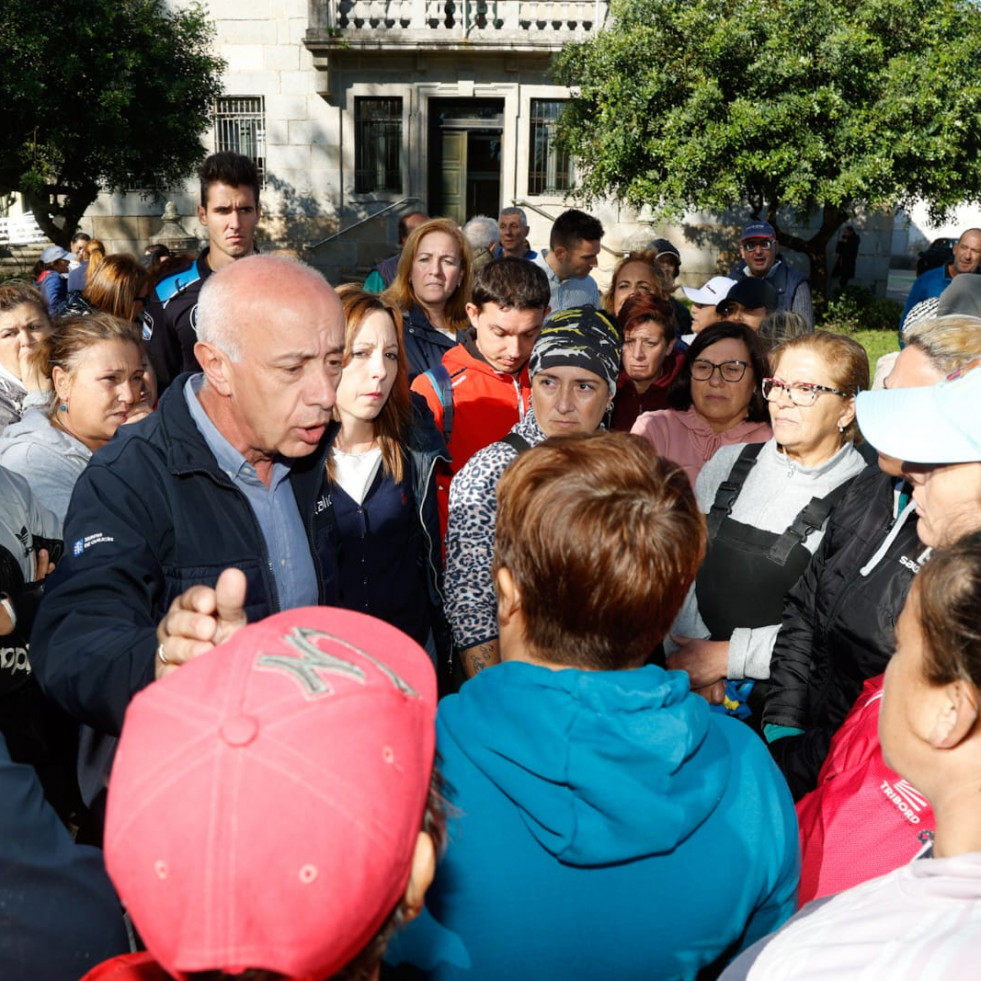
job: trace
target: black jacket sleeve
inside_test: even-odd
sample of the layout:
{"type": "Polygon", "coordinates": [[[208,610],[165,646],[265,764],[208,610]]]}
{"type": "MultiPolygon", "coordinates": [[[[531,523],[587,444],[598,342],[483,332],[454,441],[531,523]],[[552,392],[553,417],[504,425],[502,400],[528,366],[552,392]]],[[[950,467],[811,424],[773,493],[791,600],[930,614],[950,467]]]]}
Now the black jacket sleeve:
{"type": "Polygon", "coordinates": [[[804,574],[786,596],[781,626],[772,652],[769,688],[763,714],[763,724],[807,729],[810,723],[809,712],[809,694],[813,680],[822,674],[822,666],[814,663],[820,647],[815,642],[817,597],[824,570],[829,536],[825,535],[804,574]]]}
{"type": "Polygon", "coordinates": [[[120,906],[104,869],[101,853],[94,848],[75,844],[44,797],[33,767],[12,763],[2,736],[0,736],[0,933],[0,977],[52,981],[77,978],[103,960],[130,950],[120,906]]]}
{"type": "Polygon", "coordinates": [[[150,513],[154,496],[154,487],[134,488],[114,470],[93,461],[77,481],[66,522],[64,558],[48,579],[31,638],[31,659],[35,675],[48,696],[78,721],[106,733],[119,734],[127,705],[134,695],[153,680],[157,622],[163,615],[164,574],[156,557],[159,551],[149,539],[156,525],[150,513]]]}

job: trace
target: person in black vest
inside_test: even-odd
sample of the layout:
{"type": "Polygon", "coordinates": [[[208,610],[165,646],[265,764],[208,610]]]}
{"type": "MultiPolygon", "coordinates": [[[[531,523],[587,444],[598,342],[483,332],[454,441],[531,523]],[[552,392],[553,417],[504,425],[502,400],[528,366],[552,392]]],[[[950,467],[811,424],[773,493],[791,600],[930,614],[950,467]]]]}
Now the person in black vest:
{"type": "Polygon", "coordinates": [[[768,678],[771,651],[779,628],[784,596],[804,572],[822,537],[828,515],[850,480],[864,468],[865,460],[852,444],[857,432],[854,403],[857,392],[868,387],[869,367],[864,349],[850,338],[819,331],[785,343],[773,355],[773,377],[763,379],[763,393],[768,403],[774,436],[766,443],[723,446],[702,469],[694,486],[699,505],[708,518],[710,547],[671,634],[678,649],[669,653],[668,666],[687,671],[693,687],[738,716],[748,719],[755,702],[746,704],[754,683],[768,678]]]}
{"type": "MultiPolygon", "coordinates": [[[[883,672],[894,651],[893,629],[912,582],[929,557],[934,535],[921,529],[913,484],[903,472],[903,461],[883,452],[853,483],[832,516],[826,534],[806,574],[785,598],[781,626],[772,652],[770,680],[762,720],[771,752],[786,778],[796,800],[815,788],[833,737],[860,694],[865,681],[883,672]]],[[[973,317],[954,315],[916,323],[885,381],[889,390],[933,386],[981,357],[981,321],[973,317]]],[[[976,507],[967,487],[964,495],[941,511],[944,526],[938,539],[953,541],[958,517],[976,507]]]]}
{"type": "Polygon", "coordinates": [[[844,290],[850,280],[854,278],[856,273],[856,264],[861,238],[856,232],[853,226],[849,224],[844,227],[835,246],[836,259],[833,269],[832,275],[838,279],[839,289],[844,290]]]}

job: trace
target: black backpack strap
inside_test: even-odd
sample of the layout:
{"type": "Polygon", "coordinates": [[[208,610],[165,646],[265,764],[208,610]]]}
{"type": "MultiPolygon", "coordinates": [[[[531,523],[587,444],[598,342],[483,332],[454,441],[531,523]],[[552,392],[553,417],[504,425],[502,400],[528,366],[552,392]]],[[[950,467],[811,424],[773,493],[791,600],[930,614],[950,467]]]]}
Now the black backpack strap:
{"type": "Polygon", "coordinates": [[[508,445],[516,451],[519,455],[525,451],[531,448],[531,445],[525,438],[514,432],[510,432],[499,441],[508,445]]]}
{"type": "Polygon", "coordinates": [[[710,540],[715,537],[724,519],[729,516],[749,473],[755,465],[758,456],[764,444],[747,444],[739,454],[727,478],[719,486],[713,503],[707,517],[708,535],[710,540]]]}
{"type": "Polygon", "coordinates": [[[452,377],[440,361],[431,369],[425,372],[425,376],[429,379],[443,409],[443,421],[442,430],[444,441],[448,448],[454,422],[454,402],[452,384],[452,378],[461,373],[466,369],[461,367],[452,377]]]}
{"type": "Polygon", "coordinates": [[[851,482],[850,478],[823,498],[813,498],[797,515],[791,525],[774,543],[768,552],[769,559],[781,565],[785,564],[792,550],[798,545],[803,545],[809,535],[822,527],[834,507],[844,495],[851,482]]]}

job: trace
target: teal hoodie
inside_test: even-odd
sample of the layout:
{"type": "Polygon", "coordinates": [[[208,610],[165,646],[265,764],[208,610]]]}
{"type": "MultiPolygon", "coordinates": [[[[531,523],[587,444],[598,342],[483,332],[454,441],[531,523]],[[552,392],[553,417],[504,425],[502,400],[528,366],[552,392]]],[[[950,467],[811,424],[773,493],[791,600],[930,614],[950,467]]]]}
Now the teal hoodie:
{"type": "Polygon", "coordinates": [[[798,872],[796,819],[789,792],[761,740],[740,722],[710,713],[706,702],[690,693],[686,675],[652,666],[619,672],[555,671],[521,662],[508,662],[483,672],[440,704],[437,722],[438,749],[452,812],[449,841],[423,915],[398,940],[387,960],[412,963],[436,979],[693,978],[702,966],[734,953],[777,927],[794,911],[798,872]]]}

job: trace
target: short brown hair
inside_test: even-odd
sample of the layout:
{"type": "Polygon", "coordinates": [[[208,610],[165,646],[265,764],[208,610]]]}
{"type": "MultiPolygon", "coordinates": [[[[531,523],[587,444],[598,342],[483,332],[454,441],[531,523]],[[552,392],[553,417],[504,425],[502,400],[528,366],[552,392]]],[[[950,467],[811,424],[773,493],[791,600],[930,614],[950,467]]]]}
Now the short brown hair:
{"type": "Polygon", "coordinates": [[[635,293],[626,298],[617,317],[625,339],[628,332],[647,323],[654,323],[661,327],[665,341],[669,342],[675,339],[677,332],[677,322],[672,303],[666,298],[647,293],[635,293]]]}
{"type": "Polygon", "coordinates": [[[918,602],[921,630],[925,642],[923,675],[930,684],[945,685],[962,678],[981,691],[981,531],[975,531],[949,546],[935,551],[931,559],[916,578],[910,600],[918,602]]]}
{"type": "Polygon", "coordinates": [[[22,305],[34,305],[47,317],[48,313],[47,303],[43,294],[34,286],[25,282],[17,280],[11,280],[0,285],[0,312],[8,312],[22,305]]]}
{"type": "Polygon", "coordinates": [[[485,304],[494,303],[504,309],[530,310],[547,308],[550,302],[551,292],[547,277],[542,269],[528,260],[512,257],[504,257],[488,262],[478,270],[474,278],[470,301],[480,310],[485,304]]]}
{"type": "MultiPolygon", "coordinates": [[[[819,330],[794,337],[782,343],[771,352],[770,358],[774,373],[778,371],[779,360],[786,351],[806,349],[819,357],[826,366],[831,376],[833,386],[845,392],[851,397],[869,388],[870,369],[866,351],[857,341],[846,336],[819,330]]],[[[858,420],[854,419],[843,429],[842,436],[843,441],[854,441],[859,438],[858,420]]]]}
{"type": "Polygon", "coordinates": [[[589,669],[616,670],[639,666],[657,649],[679,610],[704,554],[706,530],[688,479],[676,465],[659,457],[647,442],[637,437],[615,431],[551,439],[520,455],[499,480],[494,571],[507,567],[520,594],[526,640],[532,652],[552,662],[589,669]]]}

